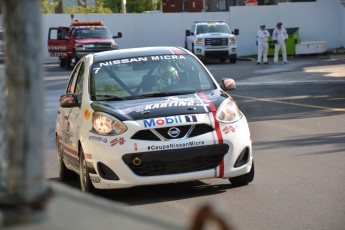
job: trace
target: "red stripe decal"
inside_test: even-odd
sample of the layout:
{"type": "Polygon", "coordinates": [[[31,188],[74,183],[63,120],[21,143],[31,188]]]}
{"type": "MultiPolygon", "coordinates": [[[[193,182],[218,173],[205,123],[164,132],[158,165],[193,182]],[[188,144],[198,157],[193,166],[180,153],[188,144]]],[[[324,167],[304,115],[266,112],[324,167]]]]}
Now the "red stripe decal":
{"type": "Polygon", "coordinates": [[[63,147],[65,151],[77,157],[78,157],[78,152],[70,148],[65,145],[63,147]]]}
{"type": "Polygon", "coordinates": [[[92,159],[92,154],[88,153],[84,153],[85,157],[85,159],[92,159]]]}
{"type": "Polygon", "coordinates": [[[176,54],[182,54],[182,51],[181,50],[177,48],[173,48],[173,52],[176,54]]]}
{"type": "MultiPolygon", "coordinates": [[[[212,102],[207,97],[202,91],[200,94],[199,92],[200,99],[201,97],[204,101],[204,102],[208,104],[211,110],[214,120],[214,124],[217,136],[218,142],[218,144],[223,144],[223,139],[221,131],[219,125],[219,123],[216,118],[217,109],[212,102]]],[[[221,179],[224,175],[224,160],[223,158],[219,166],[219,176],[221,179]]]]}

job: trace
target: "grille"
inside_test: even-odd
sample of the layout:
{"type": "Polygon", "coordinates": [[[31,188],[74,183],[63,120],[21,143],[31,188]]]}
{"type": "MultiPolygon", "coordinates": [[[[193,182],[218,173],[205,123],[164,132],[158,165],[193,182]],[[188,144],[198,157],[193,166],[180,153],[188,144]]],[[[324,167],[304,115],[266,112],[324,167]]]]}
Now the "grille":
{"type": "Polygon", "coordinates": [[[208,46],[227,46],[228,44],[228,38],[206,38],[205,41],[205,45],[208,46]]]}
{"type": "Polygon", "coordinates": [[[89,51],[105,50],[107,50],[111,49],[111,43],[94,43],[94,46],[92,47],[87,47],[86,50],[89,51]]]}
{"type": "Polygon", "coordinates": [[[147,152],[131,154],[127,154],[122,157],[123,160],[130,169],[138,176],[151,176],[166,175],[184,173],[206,170],[212,169],[218,166],[226,153],[228,152],[229,146],[225,144],[213,145],[181,149],[165,150],[163,151],[147,152]]]}
{"type": "Polygon", "coordinates": [[[228,51],[206,51],[205,54],[205,56],[210,57],[227,57],[229,56],[228,51]]]}
{"type": "MultiPolygon", "coordinates": [[[[194,137],[205,134],[209,132],[213,132],[214,130],[211,126],[204,124],[199,124],[195,125],[175,126],[180,130],[180,134],[177,137],[173,138],[168,135],[168,132],[171,127],[154,129],[161,136],[168,140],[171,139],[177,139],[185,137],[188,132],[190,132],[189,134],[186,138],[190,137],[194,137]]],[[[139,131],[132,136],[132,139],[142,140],[153,141],[160,141],[161,139],[149,129],[147,130],[143,130],[139,131]]]]}

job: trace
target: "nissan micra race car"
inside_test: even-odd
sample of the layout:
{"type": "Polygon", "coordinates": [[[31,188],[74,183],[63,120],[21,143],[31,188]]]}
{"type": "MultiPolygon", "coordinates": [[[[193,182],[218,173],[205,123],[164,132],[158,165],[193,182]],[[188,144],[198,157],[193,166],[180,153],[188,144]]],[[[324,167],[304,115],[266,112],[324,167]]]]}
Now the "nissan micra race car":
{"type": "Polygon", "coordinates": [[[250,131],[245,117],[227,91],[235,89],[235,82],[231,78],[223,79],[219,85],[205,66],[190,52],[182,48],[172,47],[147,47],[101,52],[84,56],[77,64],[73,70],[64,95],[60,96],[60,106],[58,110],[56,125],[56,141],[59,176],[61,180],[69,179],[76,172],[79,176],[82,191],[92,192],[98,189],[112,189],[146,185],[181,182],[211,178],[226,178],[235,186],[246,185],[254,179],[254,166],[250,131]]]}

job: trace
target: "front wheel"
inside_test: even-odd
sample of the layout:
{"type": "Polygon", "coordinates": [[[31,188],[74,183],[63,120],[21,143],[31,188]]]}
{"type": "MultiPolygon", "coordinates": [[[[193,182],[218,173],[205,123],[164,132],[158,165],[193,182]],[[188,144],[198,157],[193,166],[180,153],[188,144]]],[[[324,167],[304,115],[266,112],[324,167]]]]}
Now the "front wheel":
{"type": "Polygon", "coordinates": [[[236,63],[237,61],[237,55],[231,55],[230,58],[230,63],[236,63]]]}
{"type": "Polygon", "coordinates": [[[79,162],[79,174],[81,190],[83,192],[88,192],[92,193],[96,191],[90,179],[89,173],[86,162],[84,154],[84,152],[81,146],[80,145],[79,162]]]}
{"type": "Polygon", "coordinates": [[[237,186],[241,186],[246,185],[251,182],[253,181],[255,172],[254,164],[254,160],[252,163],[252,166],[250,172],[246,174],[240,176],[229,178],[229,182],[230,181],[232,185],[237,186]]]}

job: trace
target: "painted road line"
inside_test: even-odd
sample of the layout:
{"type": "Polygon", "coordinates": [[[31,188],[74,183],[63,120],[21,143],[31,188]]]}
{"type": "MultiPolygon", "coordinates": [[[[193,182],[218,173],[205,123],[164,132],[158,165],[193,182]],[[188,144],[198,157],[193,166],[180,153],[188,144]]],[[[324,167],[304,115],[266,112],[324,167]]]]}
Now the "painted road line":
{"type": "Polygon", "coordinates": [[[336,108],[321,106],[305,104],[296,103],[288,102],[277,100],[270,99],[266,98],[259,98],[244,96],[231,94],[231,96],[247,99],[255,100],[258,101],[276,103],[290,105],[305,107],[311,108],[320,109],[337,112],[345,112],[345,108],[336,108]]]}

